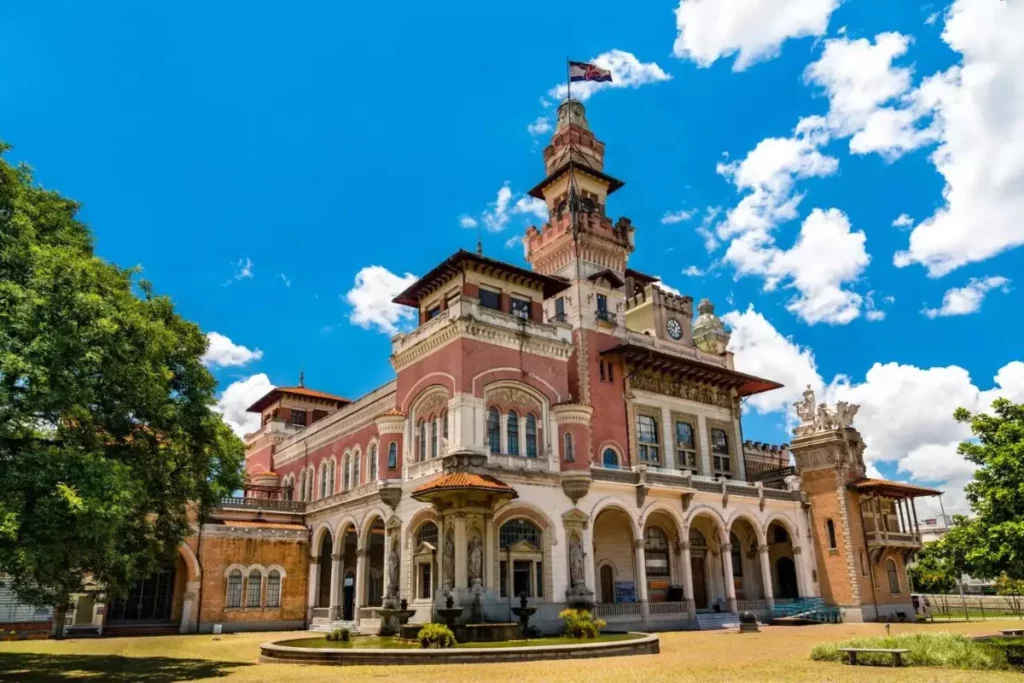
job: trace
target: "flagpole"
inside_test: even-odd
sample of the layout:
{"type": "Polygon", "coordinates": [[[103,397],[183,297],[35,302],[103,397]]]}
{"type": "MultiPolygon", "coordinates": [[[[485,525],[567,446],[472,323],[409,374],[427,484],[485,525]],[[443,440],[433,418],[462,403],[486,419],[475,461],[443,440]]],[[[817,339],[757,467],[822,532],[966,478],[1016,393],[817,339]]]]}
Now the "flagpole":
{"type": "MultiPolygon", "coordinates": [[[[577,191],[574,172],[573,140],[571,131],[572,119],[572,109],[570,105],[567,109],[567,134],[569,162],[567,187],[575,265],[576,293],[576,307],[579,314],[579,330],[576,342],[579,346],[577,351],[579,368],[578,373],[580,380],[580,392],[579,401],[586,406],[590,403],[589,381],[586,375],[588,371],[589,361],[587,354],[583,317],[582,284],[580,236],[577,210],[578,208],[577,191]]],[[[567,55],[566,59],[567,73],[567,102],[571,102],[571,63],[567,55]]]]}

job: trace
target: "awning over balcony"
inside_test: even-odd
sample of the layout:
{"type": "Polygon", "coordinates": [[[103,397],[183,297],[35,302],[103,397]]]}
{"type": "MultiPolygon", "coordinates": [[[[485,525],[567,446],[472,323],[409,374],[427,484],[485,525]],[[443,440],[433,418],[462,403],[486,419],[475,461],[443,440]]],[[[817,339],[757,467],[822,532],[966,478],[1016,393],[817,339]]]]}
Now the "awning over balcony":
{"type": "Polygon", "coordinates": [[[941,491],[917,486],[905,483],[879,479],[863,478],[849,485],[850,489],[862,494],[875,494],[883,497],[896,499],[905,498],[912,498],[942,495],[941,491]]]}
{"type": "Polygon", "coordinates": [[[515,489],[497,478],[487,475],[462,472],[453,472],[439,477],[423,484],[414,489],[411,495],[418,500],[424,500],[438,493],[462,491],[474,491],[511,498],[518,497],[515,489]]]}
{"type": "Polygon", "coordinates": [[[646,346],[627,342],[601,352],[601,355],[619,355],[634,366],[671,375],[681,380],[700,382],[728,389],[736,389],[739,396],[743,397],[783,387],[780,383],[722,367],[711,365],[694,358],[688,358],[650,348],[646,346]]]}

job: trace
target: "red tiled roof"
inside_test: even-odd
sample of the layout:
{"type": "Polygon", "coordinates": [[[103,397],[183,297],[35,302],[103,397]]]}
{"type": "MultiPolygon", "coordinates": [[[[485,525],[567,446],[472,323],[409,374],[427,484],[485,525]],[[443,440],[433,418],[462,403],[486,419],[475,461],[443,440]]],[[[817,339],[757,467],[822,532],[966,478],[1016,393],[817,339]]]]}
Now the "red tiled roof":
{"type": "Polygon", "coordinates": [[[858,492],[871,493],[877,493],[885,496],[911,498],[916,497],[941,495],[942,491],[917,486],[901,482],[880,479],[864,478],[849,484],[849,488],[858,492]]]}
{"type": "Polygon", "coordinates": [[[419,486],[411,492],[413,496],[434,491],[473,489],[491,491],[497,493],[507,493],[516,494],[515,489],[503,482],[488,475],[455,472],[445,475],[419,486]]]}
{"type": "Polygon", "coordinates": [[[285,394],[312,398],[334,402],[340,406],[352,402],[346,398],[315,390],[302,386],[296,386],[294,387],[278,387],[273,389],[263,396],[247,409],[247,412],[261,412],[265,406],[285,394]]]}
{"type": "Polygon", "coordinates": [[[283,523],[259,521],[235,520],[225,520],[222,524],[229,527],[278,529],[289,530],[304,530],[308,528],[303,525],[294,523],[283,523]]]}

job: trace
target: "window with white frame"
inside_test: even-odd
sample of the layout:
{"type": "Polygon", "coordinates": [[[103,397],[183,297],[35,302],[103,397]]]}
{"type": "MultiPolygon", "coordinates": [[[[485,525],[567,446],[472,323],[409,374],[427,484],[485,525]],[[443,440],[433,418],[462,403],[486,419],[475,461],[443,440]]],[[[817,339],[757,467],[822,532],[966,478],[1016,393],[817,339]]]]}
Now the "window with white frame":
{"type": "Polygon", "coordinates": [[[242,593],[243,575],[240,569],[234,569],[229,573],[226,587],[225,606],[228,608],[237,608],[241,607],[242,593]]]}
{"type": "Polygon", "coordinates": [[[265,603],[267,607],[280,607],[281,589],[281,575],[279,571],[275,569],[269,572],[267,577],[266,598],[265,603]]]}
{"type": "Polygon", "coordinates": [[[519,418],[518,413],[514,410],[510,410],[507,417],[507,434],[508,454],[517,456],[520,454],[519,445],[519,418]]]}
{"type": "Polygon", "coordinates": [[[698,469],[696,429],[692,421],[680,418],[675,418],[675,432],[677,463],[678,468],[694,471],[698,469]]]}
{"type": "Polygon", "coordinates": [[[528,597],[539,598],[544,597],[544,574],[542,541],[543,535],[539,527],[527,519],[517,518],[504,523],[499,530],[500,559],[499,564],[499,580],[501,597],[518,596],[524,592],[528,597]]]}
{"type": "Polygon", "coordinates": [[[421,419],[418,426],[418,457],[419,461],[423,461],[427,459],[426,422],[421,419]]]}
{"type": "Polygon", "coordinates": [[[660,446],[658,430],[658,421],[654,416],[640,413],[637,417],[637,436],[639,461],[656,465],[660,464],[660,446]]]}
{"type": "Polygon", "coordinates": [[[353,487],[357,487],[360,486],[361,467],[360,464],[361,454],[357,451],[353,454],[352,473],[353,471],[352,477],[353,487]]]}
{"type": "Polygon", "coordinates": [[[431,448],[430,457],[433,458],[437,458],[438,454],[438,421],[435,419],[431,421],[431,441],[430,450],[431,448]]]}
{"type": "Polygon", "coordinates": [[[246,599],[246,607],[260,607],[262,595],[262,572],[258,569],[254,568],[250,572],[248,577],[246,599]]]}
{"type": "Polygon", "coordinates": [[[602,455],[602,464],[605,469],[620,469],[618,453],[613,448],[606,448],[602,455]]]}
{"type": "Polygon", "coordinates": [[[397,469],[397,442],[393,441],[389,443],[388,458],[388,469],[397,469]]]}
{"type": "Polygon", "coordinates": [[[529,413],[526,417],[525,431],[526,449],[526,456],[530,458],[535,458],[538,456],[537,441],[537,432],[536,417],[529,413]]]}
{"type": "Polygon", "coordinates": [[[490,452],[496,454],[501,452],[500,421],[500,415],[498,409],[492,406],[488,409],[487,420],[487,427],[488,443],[490,452]]]}
{"type": "Polygon", "coordinates": [[[378,466],[377,459],[377,452],[378,448],[376,443],[370,446],[368,457],[369,461],[369,482],[375,482],[377,479],[377,470],[378,466]]]}
{"type": "Polygon", "coordinates": [[[350,490],[351,486],[351,455],[346,454],[344,458],[342,477],[343,479],[343,490],[346,491],[350,490]]]}

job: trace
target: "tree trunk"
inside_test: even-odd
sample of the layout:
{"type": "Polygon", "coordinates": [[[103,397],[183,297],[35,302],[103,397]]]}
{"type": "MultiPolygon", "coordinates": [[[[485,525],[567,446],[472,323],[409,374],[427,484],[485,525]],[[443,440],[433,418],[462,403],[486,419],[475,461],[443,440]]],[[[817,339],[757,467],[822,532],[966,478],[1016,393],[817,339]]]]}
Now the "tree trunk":
{"type": "Polygon", "coordinates": [[[54,627],[53,638],[59,640],[63,639],[65,627],[64,625],[67,612],[67,606],[60,606],[55,609],[54,614],[54,627]]]}

